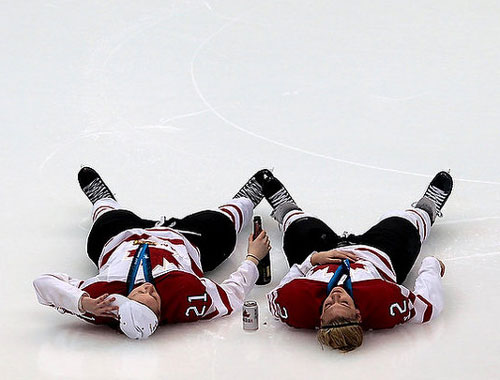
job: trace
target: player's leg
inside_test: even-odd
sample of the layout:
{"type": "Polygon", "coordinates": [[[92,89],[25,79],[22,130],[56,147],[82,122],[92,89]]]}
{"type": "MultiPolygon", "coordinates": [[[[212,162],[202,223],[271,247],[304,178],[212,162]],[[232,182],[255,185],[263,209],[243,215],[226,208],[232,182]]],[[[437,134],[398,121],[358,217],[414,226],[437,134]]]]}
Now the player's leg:
{"type": "Polygon", "coordinates": [[[335,248],[339,242],[340,238],[332,229],[319,219],[300,211],[292,211],[285,215],[283,227],[284,234],[283,239],[283,248],[288,262],[290,266],[296,263],[300,264],[309,255],[314,251],[325,251],[335,248]]]}
{"type": "Polygon", "coordinates": [[[202,267],[204,271],[210,271],[214,269],[230,256],[234,249],[236,242],[236,236],[247,224],[251,220],[253,213],[253,209],[259,204],[263,197],[261,185],[260,184],[262,176],[266,175],[269,170],[264,169],[252,176],[230,201],[219,207],[217,211],[209,210],[198,212],[180,219],[173,218],[165,222],[164,225],[180,231],[200,250],[200,256],[202,267]]]}
{"type": "Polygon", "coordinates": [[[453,185],[452,177],[447,172],[440,172],[434,178],[429,185],[423,197],[410,208],[403,211],[392,212],[381,218],[380,222],[361,235],[348,237],[353,242],[369,245],[379,249],[386,253],[390,258],[396,273],[398,283],[403,283],[417,258],[422,244],[429,236],[431,227],[437,216],[441,216],[441,210],[450,195],[453,185]]]}
{"type": "Polygon", "coordinates": [[[108,187],[96,171],[91,168],[83,167],[78,174],[78,179],[83,192],[93,205],[92,216],[93,223],[87,239],[87,252],[90,259],[98,266],[99,257],[106,242],[121,232],[133,228],[146,228],[153,227],[157,222],[143,219],[130,211],[122,209],[108,187]]]}
{"type": "Polygon", "coordinates": [[[346,239],[353,244],[361,244],[377,248],[387,254],[391,260],[396,276],[397,282],[402,283],[411,269],[420,251],[421,244],[428,235],[430,227],[430,218],[424,210],[414,208],[403,211],[392,212],[383,216],[379,222],[363,234],[358,236],[351,235],[346,239]],[[422,230],[422,234],[418,233],[422,230]]]}
{"type": "Polygon", "coordinates": [[[322,251],[331,249],[336,247],[340,239],[336,233],[322,221],[301,210],[282,183],[275,177],[271,175],[262,182],[263,192],[266,199],[273,209],[272,216],[279,224],[284,234],[283,239],[283,248],[289,264],[291,266],[296,263],[302,263],[305,258],[314,251],[322,251]]]}

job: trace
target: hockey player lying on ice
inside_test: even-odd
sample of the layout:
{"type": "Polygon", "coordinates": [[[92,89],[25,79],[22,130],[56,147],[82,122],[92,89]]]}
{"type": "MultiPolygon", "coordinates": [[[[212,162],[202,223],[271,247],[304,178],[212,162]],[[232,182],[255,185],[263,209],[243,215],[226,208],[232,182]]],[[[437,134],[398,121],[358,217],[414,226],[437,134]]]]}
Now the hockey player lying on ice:
{"type": "Polygon", "coordinates": [[[253,241],[250,236],[248,246],[248,255],[238,269],[224,282],[218,285],[204,276],[204,271],[211,271],[228,258],[235,246],[237,234],[252,217],[254,207],[262,200],[262,193],[256,190],[255,175],[244,185],[231,201],[215,211],[202,211],[181,219],[172,219],[160,222],[142,219],[131,212],[120,208],[113,195],[101,178],[93,169],[86,167],[80,170],[78,177],[82,190],[93,204],[93,224],[87,240],[87,251],[89,258],[98,266],[99,274],[84,281],[59,273],[42,275],[33,282],[40,304],[54,307],[62,313],[70,313],[95,324],[106,324],[119,329],[130,338],[145,339],[153,333],[159,324],[208,320],[227,315],[240,309],[245,298],[258,279],[257,262],[269,253],[270,245],[269,239],[264,231],[253,241]]]}
{"type": "Polygon", "coordinates": [[[435,318],[443,308],[441,278],[444,274],[444,264],[435,257],[423,258],[413,292],[401,285],[417,259],[422,242],[427,238],[436,216],[441,216],[441,210],[452,190],[452,178],[447,172],[440,172],[432,180],[423,197],[410,208],[387,214],[377,224],[361,235],[339,236],[322,221],[303,212],[295,203],[280,181],[271,176],[263,185],[264,195],[274,209],[272,215],[284,231],[283,243],[290,270],[275,289],[268,294],[269,309],[276,318],[289,325],[298,328],[319,329],[317,336],[320,343],[345,352],[353,350],[362,344],[363,330],[389,328],[406,322],[423,323],[435,318]]]}

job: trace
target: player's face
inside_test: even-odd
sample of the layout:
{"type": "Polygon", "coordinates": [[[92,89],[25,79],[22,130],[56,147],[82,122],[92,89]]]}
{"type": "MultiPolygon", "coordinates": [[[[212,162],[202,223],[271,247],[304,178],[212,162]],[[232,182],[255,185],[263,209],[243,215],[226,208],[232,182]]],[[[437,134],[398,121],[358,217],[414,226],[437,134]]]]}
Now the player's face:
{"type": "Polygon", "coordinates": [[[161,305],[161,299],[155,287],[150,283],[147,282],[136,288],[129,294],[128,298],[138,302],[147,306],[159,317],[160,313],[161,305]]]}
{"type": "Polygon", "coordinates": [[[359,311],[355,307],[354,301],[345,290],[341,287],[334,287],[324,302],[323,305],[321,317],[321,324],[325,325],[334,319],[341,317],[352,320],[353,319],[360,319],[359,311]]]}

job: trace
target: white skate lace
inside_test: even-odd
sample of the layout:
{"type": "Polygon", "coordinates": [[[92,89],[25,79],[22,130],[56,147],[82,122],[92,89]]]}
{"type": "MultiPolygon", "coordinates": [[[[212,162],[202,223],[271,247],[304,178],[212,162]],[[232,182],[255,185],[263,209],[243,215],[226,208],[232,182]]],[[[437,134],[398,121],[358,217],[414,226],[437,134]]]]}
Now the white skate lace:
{"type": "Polygon", "coordinates": [[[254,204],[258,204],[262,199],[263,198],[262,187],[252,178],[244,185],[236,195],[235,198],[240,197],[245,197],[250,199],[254,204]]]}
{"type": "Polygon", "coordinates": [[[295,203],[293,199],[285,188],[283,187],[278,191],[274,194],[270,196],[268,200],[272,207],[275,208],[282,204],[282,203],[289,202],[295,203]]]}
{"type": "Polygon", "coordinates": [[[99,178],[94,179],[89,185],[82,189],[91,202],[94,203],[99,200],[103,198],[113,198],[112,194],[107,188],[103,181],[99,178]]]}
{"type": "Polygon", "coordinates": [[[447,197],[446,193],[440,189],[434,186],[429,186],[429,187],[426,192],[425,191],[424,197],[429,199],[434,202],[436,206],[437,216],[443,217],[442,216],[441,209],[445,202],[447,197]]]}

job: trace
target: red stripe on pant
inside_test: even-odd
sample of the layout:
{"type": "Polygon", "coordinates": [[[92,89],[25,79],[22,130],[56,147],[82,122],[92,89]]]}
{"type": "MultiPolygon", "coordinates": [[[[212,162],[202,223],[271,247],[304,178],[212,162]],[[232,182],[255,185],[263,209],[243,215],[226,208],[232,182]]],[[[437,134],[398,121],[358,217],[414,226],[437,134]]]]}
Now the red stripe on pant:
{"type": "Polygon", "coordinates": [[[109,209],[113,210],[115,208],[105,205],[107,206],[101,206],[97,208],[93,214],[93,220],[95,221],[100,215],[104,210],[109,209]]]}
{"type": "Polygon", "coordinates": [[[304,212],[300,211],[296,211],[298,212],[294,212],[291,214],[284,220],[283,225],[284,226],[285,226],[287,222],[288,224],[288,220],[295,216],[300,214],[304,214],[304,212]]]}
{"type": "Polygon", "coordinates": [[[236,229],[236,224],[234,216],[230,211],[226,210],[227,209],[220,208],[220,210],[228,215],[229,215],[230,218],[235,226],[236,229]]]}
{"type": "MultiPolygon", "coordinates": [[[[224,211],[224,208],[227,207],[231,207],[235,209],[240,219],[240,227],[238,231],[239,233],[241,229],[243,224],[243,213],[239,207],[235,205],[231,204],[227,204],[220,207],[220,209],[224,211]]],[[[229,212],[229,210],[225,210],[228,212],[229,212]]],[[[234,218],[233,221],[234,223],[234,218]]],[[[236,223],[235,224],[236,226],[236,223]]]]}
{"type": "MultiPolygon", "coordinates": [[[[426,239],[427,234],[427,230],[425,220],[417,211],[413,210],[406,210],[412,212],[417,215],[422,222],[424,230],[424,234],[423,238],[426,239]]],[[[417,223],[417,228],[419,232],[419,230],[418,225],[417,223]]]]}

